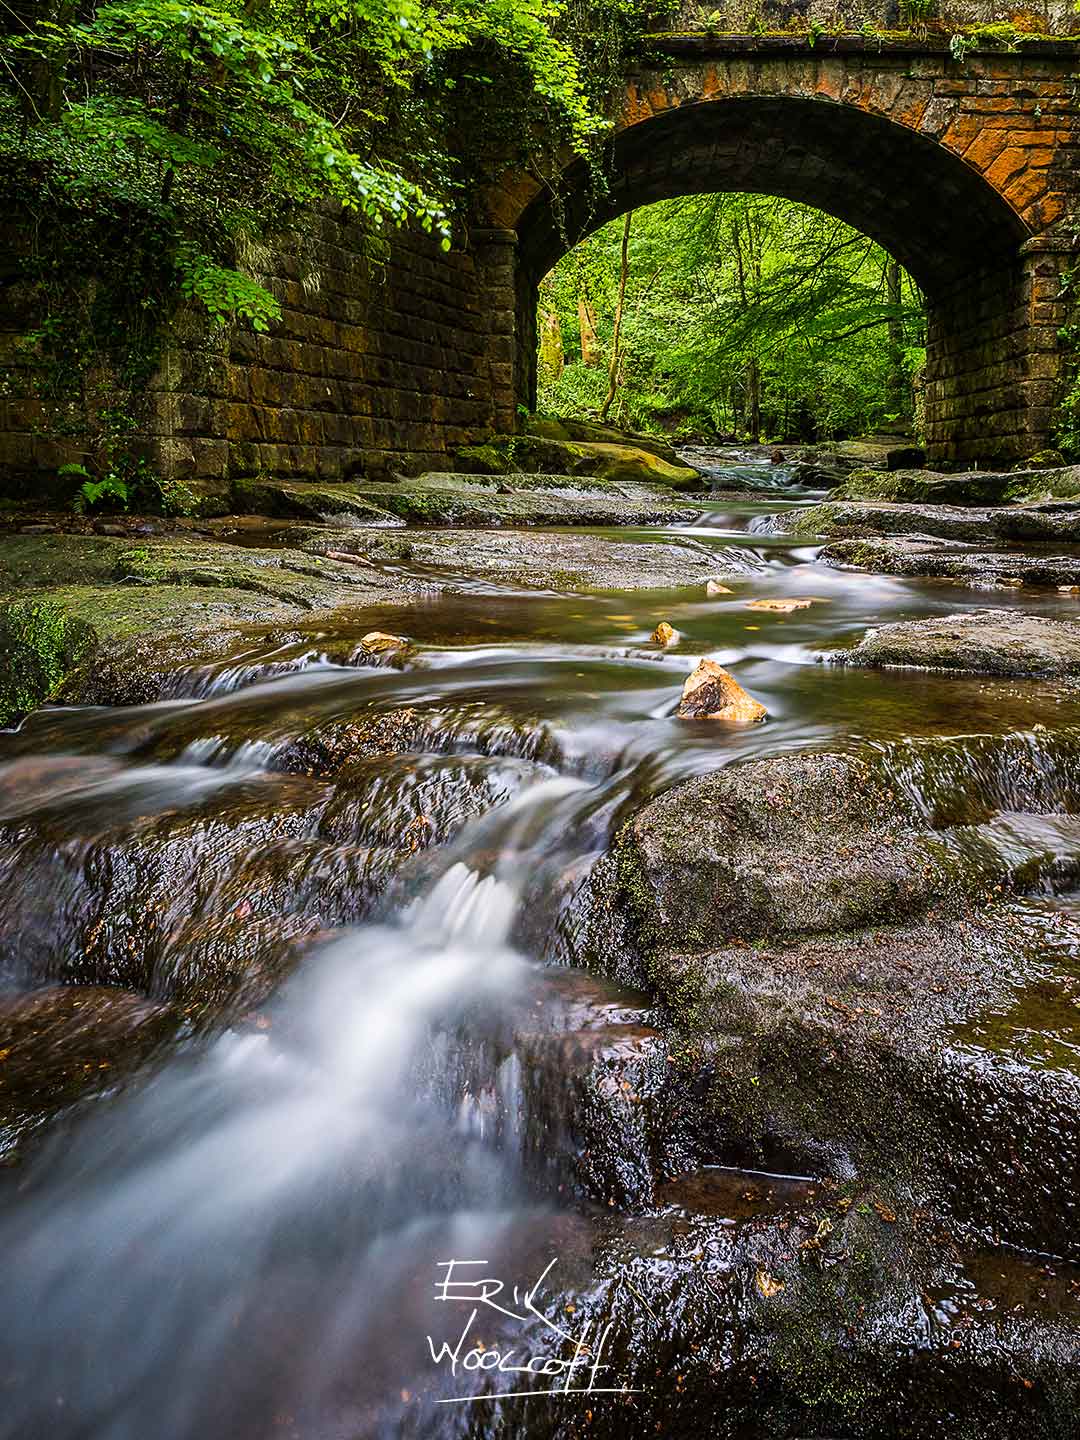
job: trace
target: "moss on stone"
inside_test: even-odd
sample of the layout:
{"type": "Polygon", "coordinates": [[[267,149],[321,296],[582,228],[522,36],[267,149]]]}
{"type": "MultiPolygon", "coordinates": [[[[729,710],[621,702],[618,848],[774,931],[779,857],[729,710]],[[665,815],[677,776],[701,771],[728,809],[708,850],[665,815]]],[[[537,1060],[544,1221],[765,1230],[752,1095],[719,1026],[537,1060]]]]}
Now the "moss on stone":
{"type": "Polygon", "coordinates": [[[62,605],[50,597],[29,597],[12,600],[0,610],[0,724],[5,724],[32,709],[56,691],[64,677],[95,643],[94,631],[87,623],[67,613],[62,605]]]}
{"type": "Polygon", "coordinates": [[[455,469],[464,473],[491,475],[501,475],[509,472],[510,464],[505,453],[493,443],[461,447],[455,454],[455,469]]]}

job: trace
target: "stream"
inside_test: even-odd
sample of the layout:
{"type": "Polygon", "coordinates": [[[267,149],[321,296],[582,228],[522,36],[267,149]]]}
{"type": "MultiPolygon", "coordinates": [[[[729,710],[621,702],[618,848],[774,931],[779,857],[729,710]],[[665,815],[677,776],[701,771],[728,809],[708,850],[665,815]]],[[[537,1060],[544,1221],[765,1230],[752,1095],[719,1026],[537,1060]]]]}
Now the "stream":
{"type": "MultiPolygon", "coordinates": [[[[7,1317],[0,1361],[0,1440],[357,1440],[361,1438],[721,1434],[701,1389],[720,1373],[767,1392],[770,1436],[819,1435],[769,1373],[752,1282],[784,1247],[784,1220],[822,1199],[820,1172],[723,1153],[686,1168],[658,1154],[648,1110],[666,1063],[664,1017],[616,964],[597,961],[584,884],[618,828],[648,800],[691,776],[789,752],[888,747],[914,737],[1009,734],[1080,725],[1080,691],[1043,682],[836,667],[820,656],[880,623],[984,606],[1073,619],[1080,600],[1054,591],[988,591],[834,570],[816,562],[817,547],[767,533],[766,516],[815,497],[750,459],[718,467],[695,524],[607,534],[622,541],[675,535],[746,562],[730,593],[707,597],[703,587],[564,595],[484,584],[300,628],[179,674],[171,698],[133,709],[43,708],[0,737],[0,1003],[42,994],[42,1036],[77,995],[120,997],[77,1068],[101,1067],[96,1093],[69,1104],[70,1073],[29,1078],[51,1102],[0,1136],[0,1236],[7,1317]],[[770,713],[765,725],[725,727],[675,716],[682,681],[703,655],[721,662],[770,713]],[[404,669],[335,663],[371,629],[409,636],[416,648],[404,669]],[[753,598],[814,600],[789,614],[750,609],[753,598]],[[661,618],[681,633],[666,652],[649,642],[661,618]]],[[[1073,1271],[1014,1249],[990,1262],[975,1244],[880,1342],[944,1388],[940,1414],[954,1414],[980,1365],[948,1385],[935,1370],[965,1296],[977,1294],[1003,1316],[1026,1306],[1075,1346],[1073,1271]]],[[[1009,1012],[972,1018],[957,1046],[1080,1072],[1080,909],[1063,879],[1018,902],[1041,941],[1039,984],[1009,1012]]],[[[1000,816],[992,843],[1022,855],[1080,850],[1062,814],[1000,816]]],[[[756,1435],[751,1411],[731,1409],[733,1434],[756,1435]]]]}

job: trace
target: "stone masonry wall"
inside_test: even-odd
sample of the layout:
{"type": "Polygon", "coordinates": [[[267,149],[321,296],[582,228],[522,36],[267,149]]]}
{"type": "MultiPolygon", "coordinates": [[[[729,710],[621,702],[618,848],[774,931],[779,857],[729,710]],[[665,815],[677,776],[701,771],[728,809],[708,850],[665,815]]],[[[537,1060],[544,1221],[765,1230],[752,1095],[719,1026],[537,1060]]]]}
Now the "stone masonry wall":
{"type": "Polygon", "coordinates": [[[1058,331],[1068,317],[1067,303],[1061,293],[1063,273],[1072,262],[1070,245],[1040,236],[1024,244],[1017,266],[974,274],[930,306],[925,389],[925,420],[930,463],[960,461],[975,455],[986,462],[1014,460],[1033,453],[1049,442],[1062,367],[1058,331]]]}
{"type": "Polygon", "coordinates": [[[185,348],[180,336],[163,371],[158,410],[163,445],[171,442],[168,469],[204,482],[258,474],[327,480],[445,462],[448,451],[490,430],[495,422],[489,312],[485,300],[484,253],[473,246],[444,253],[430,237],[416,233],[374,238],[353,221],[315,215],[296,238],[273,252],[264,279],[283,304],[283,320],[267,335],[236,329],[224,358],[185,348]]]}
{"type": "MultiPolygon", "coordinates": [[[[240,328],[218,333],[187,311],[179,314],[172,325],[150,398],[145,447],[160,474],[184,481],[202,495],[225,494],[231,478],[260,474],[322,480],[444,464],[451,449],[490,432],[505,410],[512,368],[493,330],[491,248],[465,234],[448,254],[430,237],[417,232],[374,237],[349,219],[317,214],[253,266],[283,305],[283,320],[264,335],[240,328]]],[[[66,460],[85,460],[87,451],[77,440],[56,443],[46,435],[44,412],[15,381],[0,400],[0,485],[24,492],[66,460]]]]}

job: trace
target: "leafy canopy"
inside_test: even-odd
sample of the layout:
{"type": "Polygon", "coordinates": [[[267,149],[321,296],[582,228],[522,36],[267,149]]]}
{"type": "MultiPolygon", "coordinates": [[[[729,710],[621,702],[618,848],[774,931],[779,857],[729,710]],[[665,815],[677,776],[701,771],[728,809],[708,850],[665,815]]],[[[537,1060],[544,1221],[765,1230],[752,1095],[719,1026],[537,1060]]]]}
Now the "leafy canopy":
{"type": "MultiPolygon", "coordinates": [[[[709,435],[731,432],[807,439],[864,432],[911,409],[911,376],[923,360],[925,320],[921,296],[913,283],[872,240],[825,213],[786,200],[762,195],[700,195],[647,206],[633,214],[615,415],[634,428],[660,428],[709,435]]],[[[541,286],[541,311],[557,314],[567,366],[557,377],[541,365],[540,404],[557,414],[599,410],[608,386],[607,365],[618,293],[622,220],[603,227],[568,253],[541,286]],[[593,308],[604,354],[600,366],[582,364],[579,301],[593,308]]]]}
{"type": "Polygon", "coordinates": [[[451,137],[463,119],[457,99],[508,75],[525,130],[543,120],[581,150],[600,130],[567,29],[568,0],[116,0],[50,0],[29,5],[8,9],[0,42],[0,155],[10,199],[39,197],[37,219],[67,209],[140,225],[167,256],[177,285],[216,318],[239,317],[262,329],[278,315],[277,302],[232,264],[239,240],[256,239],[302,206],[329,200],[364,217],[374,227],[415,222],[449,245],[455,166],[451,137]]]}

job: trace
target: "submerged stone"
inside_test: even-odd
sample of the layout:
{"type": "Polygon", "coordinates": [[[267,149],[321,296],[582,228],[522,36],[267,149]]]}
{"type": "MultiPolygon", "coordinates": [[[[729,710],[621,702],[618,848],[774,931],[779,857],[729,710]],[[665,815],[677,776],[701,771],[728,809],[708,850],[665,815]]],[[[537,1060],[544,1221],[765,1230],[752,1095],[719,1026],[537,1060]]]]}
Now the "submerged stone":
{"type": "Polygon", "coordinates": [[[406,637],[379,631],[371,631],[362,637],[357,648],[350,657],[350,663],[382,665],[389,665],[395,668],[403,668],[415,649],[412,642],[406,637]]]}

